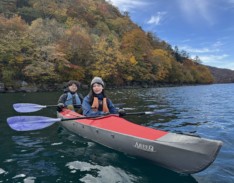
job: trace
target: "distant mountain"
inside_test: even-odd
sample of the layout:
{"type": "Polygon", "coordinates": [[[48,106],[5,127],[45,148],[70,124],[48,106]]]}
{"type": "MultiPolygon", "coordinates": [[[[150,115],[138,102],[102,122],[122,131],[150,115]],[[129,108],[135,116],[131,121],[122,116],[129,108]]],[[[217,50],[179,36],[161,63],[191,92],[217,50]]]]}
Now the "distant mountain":
{"type": "Polygon", "coordinates": [[[210,71],[214,78],[214,83],[234,83],[234,71],[229,69],[223,69],[209,66],[205,66],[208,67],[210,71]]]}

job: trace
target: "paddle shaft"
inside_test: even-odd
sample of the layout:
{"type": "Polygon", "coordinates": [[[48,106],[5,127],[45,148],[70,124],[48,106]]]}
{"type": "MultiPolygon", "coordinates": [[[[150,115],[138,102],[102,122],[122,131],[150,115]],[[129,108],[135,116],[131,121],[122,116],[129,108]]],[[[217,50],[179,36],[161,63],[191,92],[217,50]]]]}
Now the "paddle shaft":
{"type": "Polygon", "coordinates": [[[154,114],[154,112],[149,112],[151,111],[147,112],[134,112],[124,114],[126,115],[143,115],[150,114],[154,114]]]}
{"type": "Polygon", "coordinates": [[[84,119],[92,119],[93,117],[93,119],[101,117],[105,117],[103,116],[82,116],[82,117],[68,118],[60,118],[61,120],[59,121],[67,121],[71,120],[84,119]]]}
{"type": "MultiPolygon", "coordinates": [[[[101,115],[99,116],[84,116],[72,118],[60,118],[62,122],[63,121],[75,120],[80,119],[92,119],[93,118],[94,119],[107,116],[109,115],[101,115]]],[[[141,115],[152,114],[152,112],[148,111],[150,112],[137,112],[127,113],[124,115],[141,115]]],[[[120,116],[117,114],[111,114],[113,115],[120,116]]]]}

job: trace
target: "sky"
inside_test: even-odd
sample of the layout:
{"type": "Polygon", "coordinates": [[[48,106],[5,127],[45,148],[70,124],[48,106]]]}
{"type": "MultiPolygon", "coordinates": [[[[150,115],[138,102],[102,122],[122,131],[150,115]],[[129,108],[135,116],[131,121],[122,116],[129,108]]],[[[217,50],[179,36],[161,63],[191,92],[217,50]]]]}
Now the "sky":
{"type": "Polygon", "coordinates": [[[189,53],[190,58],[194,58],[198,56],[203,64],[219,68],[224,68],[234,70],[234,0],[106,0],[118,8],[122,12],[127,11],[132,21],[141,27],[145,31],[154,33],[154,35],[170,44],[174,48],[176,45],[180,51],[183,50],[189,53]]]}

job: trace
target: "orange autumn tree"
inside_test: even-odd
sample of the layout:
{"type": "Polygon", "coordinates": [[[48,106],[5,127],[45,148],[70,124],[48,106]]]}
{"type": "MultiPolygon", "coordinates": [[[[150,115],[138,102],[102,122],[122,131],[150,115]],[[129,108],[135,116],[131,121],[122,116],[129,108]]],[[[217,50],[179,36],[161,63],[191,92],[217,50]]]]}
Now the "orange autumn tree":
{"type": "Polygon", "coordinates": [[[133,29],[133,30],[126,32],[123,36],[121,43],[121,47],[123,52],[126,53],[132,53],[134,56],[135,54],[136,59],[142,59],[142,56],[151,52],[152,48],[152,47],[150,43],[147,38],[147,35],[140,29],[133,29]]]}
{"type": "Polygon", "coordinates": [[[152,47],[148,39],[147,40],[147,35],[142,30],[138,28],[139,29],[133,29],[130,31],[126,32],[123,36],[121,43],[121,51],[126,55],[130,55],[129,59],[134,57],[135,61],[136,59],[136,64],[131,67],[128,68],[129,73],[131,72],[132,78],[132,80],[139,82],[144,82],[148,80],[150,80],[151,77],[149,71],[150,65],[148,61],[143,57],[150,55],[151,52],[153,48],[152,47]],[[131,71],[135,70],[132,73],[131,71]]]}
{"type": "Polygon", "coordinates": [[[47,19],[45,20],[40,18],[33,21],[27,31],[31,41],[37,44],[32,47],[33,51],[30,57],[31,63],[24,68],[22,72],[27,80],[31,82],[46,83],[56,82],[60,82],[63,78],[61,75],[61,69],[62,65],[66,65],[70,62],[66,59],[66,55],[63,51],[59,49],[58,42],[64,35],[64,30],[61,25],[54,19],[47,19]]]}
{"type": "Polygon", "coordinates": [[[119,40],[115,38],[110,36],[107,38],[103,37],[98,40],[97,41],[93,47],[93,58],[95,58],[95,62],[90,66],[92,76],[99,76],[103,78],[107,83],[122,84],[124,80],[124,73],[120,71],[122,71],[123,70],[125,57],[123,55],[119,50],[120,45],[119,40]]]}
{"type": "Polygon", "coordinates": [[[28,26],[19,16],[13,16],[12,18],[8,19],[2,16],[0,16],[0,28],[1,26],[0,36],[0,78],[5,82],[9,83],[11,85],[16,80],[18,80],[23,78],[21,71],[25,65],[27,65],[30,60],[27,53],[31,53],[31,49],[33,44],[28,37],[26,30],[27,30],[28,26]]]}
{"type": "Polygon", "coordinates": [[[82,80],[86,77],[85,74],[88,68],[92,61],[91,57],[90,57],[92,49],[92,39],[85,29],[79,26],[73,26],[65,31],[65,33],[63,37],[59,42],[59,44],[60,50],[66,53],[66,58],[69,62],[71,67],[70,73],[70,77],[73,77],[72,76],[78,80],[82,80]]]}
{"type": "Polygon", "coordinates": [[[164,82],[168,82],[169,80],[169,75],[172,70],[172,62],[174,62],[174,60],[172,56],[165,50],[161,49],[154,49],[153,51],[152,49],[151,58],[152,69],[151,71],[155,81],[164,82]]]}
{"type": "Polygon", "coordinates": [[[191,82],[196,83],[212,83],[213,81],[214,80],[212,75],[209,69],[206,67],[190,59],[185,59],[183,64],[184,68],[188,70],[192,76],[193,78],[193,79],[189,81],[191,82]]]}

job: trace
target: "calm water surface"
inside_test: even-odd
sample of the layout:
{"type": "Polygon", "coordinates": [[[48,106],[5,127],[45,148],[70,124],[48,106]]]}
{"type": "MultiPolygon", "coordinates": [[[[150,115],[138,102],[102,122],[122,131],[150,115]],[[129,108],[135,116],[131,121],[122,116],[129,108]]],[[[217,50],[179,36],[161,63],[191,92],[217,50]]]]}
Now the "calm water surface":
{"type": "MultiPolygon", "coordinates": [[[[224,143],[219,154],[213,164],[205,170],[199,173],[191,175],[181,175],[156,166],[143,160],[137,159],[119,152],[115,151],[83,138],[72,134],[56,124],[42,130],[27,132],[17,132],[10,129],[6,122],[7,117],[21,115],[13,110],[12,104],[21,102],[26,103],[33,103],[45,105],[56,104],[57,100],[61,93],[32,93],[0,94],[0,176],[0,182],[50,183],[55,182],[64,183],[62,182],[77,183],[81,182],[108,183],[173,183],[234,183],[234,99],[233,94],[234,88],[234,84],[221,84],[219,85],[189,86],[183,87],[138,89],[126,89],[113,91],[107,91],[113,102],[123,107],[132,109],[132,111],[157,111],[158,115],[132,116],[125,117],[129,120],[139,124],[153,128],[180,133],[191,134],[207,138],[220,140],[224,143]]],[[[55,108],[47,108],[35,113],[25,114],[28,115],[36,115],[52,117],[56,117],[55,108]]],[[[88,92],[83,92],[84,95],[88,92]]]]}

